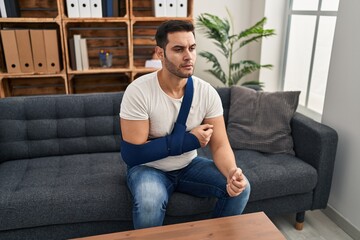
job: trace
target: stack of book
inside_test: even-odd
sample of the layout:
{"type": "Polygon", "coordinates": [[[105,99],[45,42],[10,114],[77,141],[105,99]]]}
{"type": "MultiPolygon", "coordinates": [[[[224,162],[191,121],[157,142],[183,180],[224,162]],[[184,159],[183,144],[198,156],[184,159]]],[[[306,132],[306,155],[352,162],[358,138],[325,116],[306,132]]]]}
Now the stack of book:
{"type": "Polygon", "coordinates": [[[80,71],[89,69],[89,62],[87,46],[87,41],[85,38],[81,38],[81,34],[74,34],[73,37],[69,39],[69,49],[70,63],[70,67],[74,70],[78,70],[80,71]]]}

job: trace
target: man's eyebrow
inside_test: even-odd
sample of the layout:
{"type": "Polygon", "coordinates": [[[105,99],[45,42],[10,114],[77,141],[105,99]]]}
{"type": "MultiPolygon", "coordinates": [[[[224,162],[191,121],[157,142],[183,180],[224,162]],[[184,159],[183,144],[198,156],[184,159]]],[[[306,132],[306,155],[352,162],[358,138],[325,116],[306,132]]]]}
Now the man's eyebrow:
{"type": "MultiPolygon", "coordinates": [[[[170,48],[186,48],[186,46],[182,45],[175,45],[170,48]]],[[[194,44],[190,45],[190,47],[195,47],[196,46],[195,42],[194,44]]]]}

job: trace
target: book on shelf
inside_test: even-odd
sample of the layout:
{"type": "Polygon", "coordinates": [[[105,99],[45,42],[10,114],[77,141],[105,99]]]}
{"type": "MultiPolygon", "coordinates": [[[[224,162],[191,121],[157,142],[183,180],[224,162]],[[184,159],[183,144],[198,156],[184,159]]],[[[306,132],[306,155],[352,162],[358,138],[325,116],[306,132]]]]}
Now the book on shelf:
{"type": "Polygon", "coordinates": [[[77,70],[76,64],[75,49],[74,42],[74,38],[72,37],[67,41],[69,41],[68,45],[69,49],[69,54],[70,68],[73,70],[77,70]]]}
{"type": "Polygon", "coordinates": [[[79,17],[83,18],[87,18],[91,17],[91,11],[90,6],[91,8],[90,0],[78,0],[79,2],[79,17]]]}
{"type": "Polygon", "coordinates": [[[106,6],[107,6],[106,13],[106,17],[111,17],[115,16],[113,14],[113,0],[105,0],[103,1],[107,1],[106,6]]]}
{"type": "Polygon", "coordinates": [[[6,18],[7,16],[5,4],[5,1],[4,0],[0,0],[0,13],[2,18],[6,18]]]}
{"type": "Polygon", "coordinates": [[[100,0],[90,0],[91,7],[90,8],[91,12],[91,16],[95,18],[99,18],[103,17],[102,5],[102,1],[100,0]]]}
{"type": "Polygon", "coordinates": [[[81,35],[79,34],[75,34],[73,35],[74,41],[75,58],[76,66],[76,70],[84,70],[82,69],[82,65],[81,48],[80,43],[81,35]]]}
{"type": "Polygon", "coordinates": [[[19,73],[21,72],[19,56],[16,38],[15,31],[16,30],[1,30],[1,35],[3,48],[5,59],[7,71],[9,73],[19,73]]]}
{"type": "Polygon", "coordinates": [[[46,59],[45,46],[43,30],[41,29],[30,29],[30,36],[32,52],[33,57],[34,69],[35,72],[47,72],[47,63],[46,59]]]}
{"type": "Polygon", "coordinates": [[[20,17],[21,15],[20,11],[19,2],[18,0],[0,0],[0,13],[2,18],[15,17],[20,17]]]}
{"type": "Polygon", "coordinates": [[[166,15],[166,0],[153,0],[153,5],[155,16],[156,17],[165,17],[166,15]]]}
{"type": "Polygon", "coordinates": [[[44,36],[45,50],[47,62],[47,72],[55,73],[60,72],[60,68],[59,47],[57,34],[57,31],[54,29],[44,29],[43,32],[44,36]]]}
{"type": "Polygon", "coordinates": [[[165,10],[167,18],[168,17],[176,17],[177,11],[177,5],[176,0],[166,0],[166,10],[165,10]]]}
{"type": "Polygon", "coordinates": [[[29,29],[17,29],[16,31],[15,29],[16,42],[18,49],[20,65],[21,72],[24,73],[33,73],[34,71],[33,58],[31,46],[30,36],[29,29]]]}
{"type": "Polygon", "coordinates": [[[79,3],[78,0],[66,0],[67,16],[70,18],[76,18],[80,17],[79,3]]]}
{"type": "Polygon", "coordinates": [[[187,17],[187,7],[188,9],[187,2],[189,0],[175,0],[177,1],[176,6],[176,16],[179,17],[187,17]]]}
{"type": "Polygon", "coordinates": [[[86,39],[82,38],[81,37],[80,42],[81,55],[82,65],[82,69],[84,70],[88,70],[89,68],[89,61],[88,56],[87,43],[86,39]]]}

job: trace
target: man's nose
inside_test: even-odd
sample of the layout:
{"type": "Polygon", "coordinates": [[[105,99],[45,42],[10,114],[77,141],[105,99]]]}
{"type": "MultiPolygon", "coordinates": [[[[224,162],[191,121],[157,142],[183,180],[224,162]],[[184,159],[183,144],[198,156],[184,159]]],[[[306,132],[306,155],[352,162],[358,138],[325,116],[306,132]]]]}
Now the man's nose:
{"type": "Polygon", "coordinates": [[[192,58],[192,54],[188,49],[184,51],[184,59],[187,60],[192,58]]]}

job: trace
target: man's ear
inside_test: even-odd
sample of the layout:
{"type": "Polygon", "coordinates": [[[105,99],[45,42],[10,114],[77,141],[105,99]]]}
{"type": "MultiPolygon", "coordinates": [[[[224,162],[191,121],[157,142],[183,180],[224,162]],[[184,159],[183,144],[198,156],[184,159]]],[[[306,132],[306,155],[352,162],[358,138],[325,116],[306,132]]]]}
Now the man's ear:
{"type": "Polygon", "coordinates": [[[156,46],[155,49],[155,55],[156,55],[158,59],[162,60],[164,57],[164,49],[158,46],[156,46]]]}

